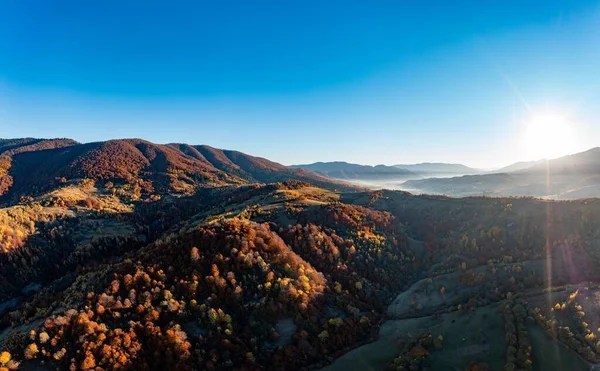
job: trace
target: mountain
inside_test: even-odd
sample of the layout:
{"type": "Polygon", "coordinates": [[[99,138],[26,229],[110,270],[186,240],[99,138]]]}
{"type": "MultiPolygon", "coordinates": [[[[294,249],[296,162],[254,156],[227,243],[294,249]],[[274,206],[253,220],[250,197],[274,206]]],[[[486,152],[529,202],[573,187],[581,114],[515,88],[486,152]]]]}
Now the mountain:
{"type": "Polygon", "coordinates": [[[0,140],[0,195],[16,197],[22,194],[45,191],[62,182],[74,179],[88,178],[96,181],[111,182],[124,186],[135,187],[140,196],[147,196],[154,193],[182,192],[189,193],[197,186],[216,186],[246,184],[256,182],[275,182],[289,180],[307,181],[331,189],[352,189],[352,186],[326,178],[302,169],[292,169],[274,162],[235,151],[222,150],[203,145],[193,146],[182,144],[161,145],[138,139],[123,139],[81,144],[67,139],[44,140],[36,139],[0,140]]]}
{"type": "MultiPolygon", "coordinates": [[[[71,148],[72,152],[60,152],[77,171],[82,171],[100,180],[70,179],[20,198],[18,202],[0,211],[0,367],[30,369],[88,370],[100,367],[105,370],[298,369],[313,365],[371,336],[382,317],[385,304],[409,281],[413,264],[405,233],[389,213],[340,202],[341,194],[296,180],[266,184],[256,182],[198,187],[189,196],[167,192],[158,197],[135,198],[135,189],[108,183],[131,174],[153,179],[150,173],[167,164],[191,172],[177,161],[185,160],[161,146],[135,140],[124,140],[71,148]],[[325,335],[332,341],[323,345],[325,335]],[[382,270],[372,270],[375,263],[382,270]],[[108,154],[113,165],[105,161],[108,154]]],[[[251,176],[276,176],[277,165],[239,153],[200,147],[195,157],[220,157],[222,164],[251,176]]]]}
{"type": "Polygon", "coordinates": [[[16,155],[28,152],[38,151],[66,147],[78,144],[76,141],[69,139],[46,139],[22,138],[20,139],[0,139],[0,196],[5,195],[12,186],[14,181],[13,177],[10,173],[10,169],[12,165],[13,157],[16,155]]]}
{"type": "Polygon", "coordinates": [[[77,144],[77,142],[73,140],[65,138],[49,139],[23,138],[17,139],[0,139],[0,155],[8,155],[36,150],[57,148],[77,144]]]}
{"type": "Polygon", "coordinates": [[[480,173],[481,171],[461,164],[441,163],[418,163],[420,164],[404,165],[401,164],[393,166],[397,168],[408,170],[415,173],[422,175],[427,175],[429,176],[434,175],[471,174],[480,173]]]}
{"type": "Polygon", "coordinates": [[[537,161],[527,161],[517,162],[508,166],[493,170],[487,172],[490,173],[505,173],[518,171],[525,170],[532,167],[536,165],[538,165],[546,161],[547,160],[541,160],[537,161]]]}
{"type": "MultiPolygon", "coordinates": [[[[533,363],[543,369],[587,370],[590,363],[599,363],[600,357],[586,342],[587,328],[600,326],[593,313],[598,311],[600,251],[595,237],[600,225],[600,202],[593,200],[559,202],[520,198],[476,198],[456,199],[439,196],[417,196],[397,191],[338,193],[299,181],[199,187],[190,195],[164,193],[161,198],[131,199],[127,191],[84,180],[70,180],[0,210],[0,367],[11,370],[229,370],[280,370],[364,368],[381,369],[470,369],[484,363],[492,369],[527,369],[533,363]],[[529,355],[551,342],[559,342],[570,367],[557,368],[529,355]],[[471,353],[456,358],[456,344],[469,350],[486,349],[474,361],[471,353]],[[524,340],[545,333],[543,344],[524,340]],[[521,356],[507,359],[506,354],[516,350],[521,356]]],[[[221,151],[209,151],[226,163],[221,151]]],[[[248,169],[240,159],[233,164],[248,169]]],[[[133,163],[127,174],[140,167],[133,163]]]]}
{"type": "MultiPolygon", "coordinates": [[[[357,369],[484,369],[565,369],[583,371],[600,362],[600,354],[592,330],[600,327],[597,317],[600,276],[600,200],[555,201],[519,198],[421,196],[399,191],[357,189],[302,169],[292,169],[262,158],[202,145],[156,144],[136,138],[84,144],[69,140],[0,140],[0,156],[8,186],[0,212],[0,370],[250,370],[357,369]],[[561,350],[564,368],[530,355],[550,345],[561,350]],[[466,356],[455,356],[460,348],[466,356]]],[[[549,168],[553,179],[598,178],[600,150],[595,149],[518,172],[467,176],[444,179],[457,187],[468,179],[471,185],[512,187],[519,182],[545,179],[549,168]]],[[[345,171],[398,172],[397,168],[339,165],[345,171]]]]}
{"type": "Polygon", "coordinates": [[[561,199],[573,199],[591,197],[600,197],[600,148],[594,148],[587,151],[550,160],[544,160],[533,163],[532,166],[512,172],[476,175],[448,178],[435,178],[407,181],[402,185],[406,189],[421,193],[443,194],[460,197],[477,195],[500,196],[525,196],[561,199]]]}
{"type": "Polygon", "coordinates": [[[550,160],[543,160],[525,171],[537,172],[545,172],[549,170],[552,174],[595,174],[600,173],[600,147],[596,147],[586,151],[550,160]]]}
{"type": "Polygon", "coordinates": [[[315,172],[331,178],[351,180],[376,180],[397,179],[399,180],[411,178],[416,178],[419,176],[408,170],[400,169],[390,166],[380,165],[374,166],[354,164],[345,162],[316,162],[316,163],[301,165],[293,165],[289,167],[303,169],[315,172]]]}

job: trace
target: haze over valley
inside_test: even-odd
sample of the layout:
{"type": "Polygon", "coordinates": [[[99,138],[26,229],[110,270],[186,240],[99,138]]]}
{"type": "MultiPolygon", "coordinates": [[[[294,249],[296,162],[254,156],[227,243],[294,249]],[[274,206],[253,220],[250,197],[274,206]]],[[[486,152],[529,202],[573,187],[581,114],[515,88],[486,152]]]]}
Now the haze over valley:
{"type": "Polygon", "coordinates": [[[600,148],[593,148],[587,151],[553,159],[519,162],[494,170],[480,170],[458,164],[426,163],[411,165],[373,166],[350,164],[338,162],[291,166],[308,170],[334,179],[343,180],[373,189],[388,189],[403,190],[418,194],[436,194],[456,197],[477,196],[511,196],[534,197],[552,199],[575,199],[593,197],[600,197],[600,148]]]}

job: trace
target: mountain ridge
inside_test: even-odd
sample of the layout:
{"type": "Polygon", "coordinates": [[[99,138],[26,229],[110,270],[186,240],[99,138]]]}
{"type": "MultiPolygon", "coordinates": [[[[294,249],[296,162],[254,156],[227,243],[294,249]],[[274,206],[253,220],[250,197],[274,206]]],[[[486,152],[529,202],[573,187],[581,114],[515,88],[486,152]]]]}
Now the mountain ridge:
{"type": "Polygon", "coordinates": [[[423,163],[411,164],[401,164],[393,165],[394,167],[404,169],[418,173],[426,173],[449,174],[455,173],[462,174],[480,173],[482,171],[462,164],[456,163],[432,162],[421,162],[423,163]]]}
{"type": "Polygon", "coordinates": [[[342,179],[363,180],[377,178],[387,178],[391,177],[398,178],[410,178],[419,177],[414,173],[405,169],[398,169],[392,166],[382,165],[375,165],[375,166],[350,163],[342,161],[335,161],[331,162],[318,162],[310,164],[292,165],[289,167],[300,169],[310,170],[322,175],[337,179],[342,179]]]}
{"type": "Polygon", "coordinates": [[[269,160],[235,151],[218,149],[205,145],[169,144],[157,144],[141,139],[116,139],[105,141],[86,143],[81,143],[68,139],[56,139],[52,140],[23,138],[25,139],[0,139],[1,160],[0,167],[0,196],[11,192],[13,196],[29,193],[34,189],[41,190],[48,189],[65,179],[90,178],[99,181],[114,181],[127,183],[140,188],[142,193],[189,192],[197,186],[233,185],[260,182],[266,183],[290,180],[308,181],[326,188],[351,190],[356,187],[301,169],[293,169],[269,160]]]}
{"type": "Polygon", "coordinates": [[[541,159],[543,160],[531,161],[521,161],[502,167],[498,169],[488,171],[487,173],[506,173],[525,170],[545,161],[545,159],[541,159]]]}
{"type": "MultiPolygon", "coordinates": [[[[456,353],[456,346],[481,346],[483,330],[492,342],[516,338],[517,330],[502,325],[515,322],[506,311],[535,315],[579,294],[565,285],[599,281],[597,233],[600,221],[600,199],[563,202],[520,198],[420,196],[400,191],[332,191],[299,179],[308,179],[335,188],[340,184],[305,170],[294,169],[241,152],[181,144],[158,145],[138,138],[89,143],[13,141],[5,143],[8,175],[14,176],[13,196],[19,200],[0,210],[0,369],[36,369],[127,370],[282,370],[319,369],[343,354],[352,357],[354,347],[368,344],[359,350],[362,363],[382,370],[385,362],[394,369],[410,369],[412,349],[421,360],[424,351],[456,353]],[[550,287],[567,299],[544,300],[550,287]],[[396,327],[393,338],[383,335],[390,326],[396,327]],[[516,292],[531,305],[513,299],[516,292]],[[408,323],[420,322],[417,334],[408,323]],[[288,179],[282,182],[262,183],[272,179],[288,179]],[[399,339],[408,346],[398,350],[399,339]],[[370,351],[369,344],[384,350],[370,351]]],[[[482,360],[507,369],[517,369],[504,359],[513,346],[507,343],[482,360]]],[[[590,362],[600,363],[600,355],[572,341],[565,343],[590,362]]],[[[448,358],[434,356],[418,362],[431,362],[432,369],[444,368],[448,358]]],[[[593,298],[600,294],[596,286],[583,283],[581,294],[593,298]]],[[[472,368],[471,355],[452,361],[458,369],[472,368]]],[[[587,326],[574,326],[570,339],[585,338],[587,326]]],[[[499,173],[488,177],[509,182],[523,175],[499,173]]],[[[581,304],[596,303],[584,311],[596,313],[598,301],[581,299],[581,304]]],[[[584,157],[593,165],[598,153],[594,150],[584,157]]],[[[588,317],[592,328],[600,327],[593,315],[588,317]]],[[[530,346],[522,343],[520,352],[526,356],[530,346]]],[[[476,178],[481,175],[468,175],[451,181],[476,178]]]]}

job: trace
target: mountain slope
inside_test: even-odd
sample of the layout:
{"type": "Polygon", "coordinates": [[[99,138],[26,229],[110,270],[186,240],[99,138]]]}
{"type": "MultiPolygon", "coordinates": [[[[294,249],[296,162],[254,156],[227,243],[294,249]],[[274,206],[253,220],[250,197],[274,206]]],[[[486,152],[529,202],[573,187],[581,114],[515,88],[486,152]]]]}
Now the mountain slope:
{"type": "Polygon", "coordinates": [[[517,162],[507,166],[494,170],[488,172],[490,173],[505,173],[525,170],[546,161],[547,160],[540,160],[538,161],[527,161],[517,162]]]}
{"type": "Polygon", "coordinates": [[[415,178],[418,176],[410,171],[403,169],[398,169],[394,167],[382,165],[372,166],[355,164],[344,162],[317,162],[317,163],[301,165],[293,165],[290,167],[313,171],[332,178],[341,179],[364,180],[389,179],[402,179],[415,178]]]}
{"type": "Polygon", "coordinates": [[[288,180],[296,180],[308,182],[329,189],[354,190],[355,188],[348,184],[331,180],[327,178],[310,171],[288,167],[264,158],[253,156],[237,151],[217,149],[206,145],[192,146],[202,156],[213,166],[218,169],[251,182],[261,182],[265,183],[274,182],[280,182],[288,180]]]}
{"type": "MultiPolygon", "coordinates": [[[[29,297],[21,295],[9,311],[0,313],[0,350],[10,352],[11,358],[23,362],[23,369],[35,367],[40,360],[53,369],[95,369],[100,364],[104,370],[301,369],[369,338],[380,321],[386,303],[409,281],[414,263],[401,227],[389,213],[330,201],[331,192],[298,182],[202,189],[194,196],[140,203],[128,212],[119,215],[103,214],[101,220],[113,218],[129,222],[138,228],[133,233],[149,239],[145,246],[137,245],[143,238],[125,241],[123,236],[98,241],[92,246],[78,246],[68,249],[55,247],[55,242],[77,235],[82,224],[99,222],[86,220],[87,207],[78,208],[78,217],[47,221],[49,233],[34,242],[51,244],[50,254],[40,254],[44,247],[27,245],[16,249],[18,260],[5,254],[0,276],[12,277],[14,271],[32,271],[31,276],[12,281],[16,293],[53,260],[76,256],[39,284],[44,287],[29,297]],[[167,222],[167,232],[153,239],[149,233],[151,222],[170,219],[171,211],[180,217],[167,222]],[[30,258],[33,251],[44,259],[30,258]]],[[[112,199],[111,193],[96,191],[103,202],[112,199]]],[[[55,209],[74,211],[71,206],[51,206],[55,209]]]]}
{"type": "MultiPolygon", "coordinates": [[[[471,198],[459,199],[437,196],[415,196],[405,192],[389,191],[338,193],[298,181],[221,187],[197,187],[192,195],[172,195],[131,201],[103,184],[110,177],[152,178],[172,169],[190,174],[196,167],[228,176],[195,147],[183,145],[160,146],[139,139],[71,146],[60,150],[74,170],[97,176],[103,182],[69,180],[41,196],[25,198],[16,205],[0,210],[0,367],[14,368],[16,362],[22,362],[21,369],[96,370],[279,370],[318,369],[360,343],[388,344],[390,323],[398,324],[395,333],[422,358],[413,338],[429,332],[439,345],[428,350],[456,354],[455,338],[461,346],[480,346],[482,328],[495,352],[477,360],[504,369],[505,355],[513,346],[506,343],[507,333],[496,307],[527,304],[515,300],[543,298],[541,308],[555,307],[556,301],[546,302],[548,289],[589,279],[590,298],[597,292],[599,252],[597,234],[600,224],[600,200],[559,202],[524,199],[471,198]],[[380,325],[383,336],[371,343],[380,325]],[[387,316],[401,320],[381,324],[387,316]],[[417,321],[419,329],[403,327],[417,321]]],[[[248,176],[267,176],[279,168],[271,162],[230,151],[210,150],[226,166],[248,176]]],[[[379,360],[373,370],[400,354],[396,337],[378,353],[362,355],[364,365],[372,355],[379,360]]],[[[459,370],[470,368],[474,359],[470,356],[452,358],[459,370]]],[[[573,326],[573,332],[583,340],[588,326],[573,326]]],[[[594,315],[584,317],[595,328],[600,327],[594,315]]],[[[533,305],[519,312],[535,314],[533,305]]],[[[48,165],[61,164],[52,154],[48,165]]],[[[573,349],[583,349],[579,343],[568,342],[573,349]]],[[[590,361],[600,362],[591,348],[590,361]]],[[[433,362],[431,369],[443,369],[443,365],[433,362]]],[[[562,287],[567,297],[575,290],[562,287]]],[[[584,311],[597,314],[597,306],[584,311]]],[[[449,359],[432,357],[427,362],[449,359]]]]}
{"type": "Polygon", "coordinates": [[[560,199],[570,199],[590,197],[600,197],[600,148],[594,148],[587,151],[550,160],[541,161],[528,168],[508,173],[500,173],[476,175],[448,178],[435,178],[407,181],[402,185],[408,190],[426,193],[444,194],[458,197],[476,195],[503,196],[521,196],[544,197],[560,199]]]}
{"type": "Polygon", "coordinates": [[[543,160],[527,170],[533,172],[545,172],[549,169],[552,174],[595,174],[600,173],[600,147],[596,147],[586,151],[550,160],[543,160]]]}
{"type": "Polygon", "coordinates": [[[214,186],[235,185],[258,182],[273,182],[289,180],[299,180],[313,183],[320,186],[332,189],[336,188],[349,190],[353,187],[301,169],[292,169],[271,161],[234,151],[226,151],[206,146],[192,146],[184,144],[161,145],[138,139],[124,139],[82,144],[69,140],[40,140],[18,139],[0,141],[0,149],[4,148],[0,171],[1,195],[9,192],[14,197],[47,190],[66,180],[89,178],[93,180],[105,182],[110,181],[134,189],[138,196],[176,192],[188,193],[198,186],[214,186]]]}
{"type": "Polygon", "coordinates": [[[473,174],[478,173],[481,171],[461,164],[443,163],[420,163],[409,165],[407,164],[403,165],[403,164],[394,165],[394,167],[408,170],[412,172],[424,175],[429,174],[473,174]]]}
{"type": "Polygon", "coordinates": [[[13,176],[10,173],[14,156],[23,153],[50,149],[67,147],[78,144],[77,142],[70,139],[47,139],[25,138],[21,138],[19,139],[0,139],[0,196],[6,194],[12,186],[14,182],[13,176]]]}

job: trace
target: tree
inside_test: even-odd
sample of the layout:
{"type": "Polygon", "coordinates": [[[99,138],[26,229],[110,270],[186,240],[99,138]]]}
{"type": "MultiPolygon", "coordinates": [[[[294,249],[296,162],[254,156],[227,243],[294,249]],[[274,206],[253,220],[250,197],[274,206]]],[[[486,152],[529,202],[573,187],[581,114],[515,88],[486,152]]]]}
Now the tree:
{"type": "Polygon", "coordinates": [[[441,350],[443,347],[443,343],[444,339],[442,335],[440,335],[434,340],[433,344],[435,349],[437,350],[441,350]]]}
{"type": "Polygon", "coordinates": [[[24,355],[26,359],[34,359],[39,351],[37,345],[34,343],[30,343],[26,348],[24,352],[24,355]]]}
{"type": "Polygon", "coordinates": [[[198,248],[194,246],[191,250],[190,253],[190,257],[193,262],[197,262],[200,258],[199,252],[198,248]]]}

